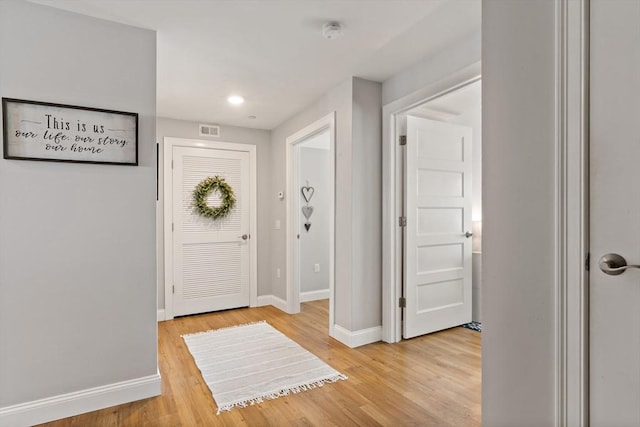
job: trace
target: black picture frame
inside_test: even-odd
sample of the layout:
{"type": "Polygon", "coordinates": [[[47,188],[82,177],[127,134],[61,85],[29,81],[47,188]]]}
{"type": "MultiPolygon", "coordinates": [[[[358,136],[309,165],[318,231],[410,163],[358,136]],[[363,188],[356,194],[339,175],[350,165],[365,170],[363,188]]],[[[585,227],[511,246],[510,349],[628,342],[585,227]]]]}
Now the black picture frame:
{"type": "Polygon", "coordinates": [[[10,160],[24,160],[138,166],[138,114],[129,112],[2,97],[3,140],[3,158],[10,160]]]}

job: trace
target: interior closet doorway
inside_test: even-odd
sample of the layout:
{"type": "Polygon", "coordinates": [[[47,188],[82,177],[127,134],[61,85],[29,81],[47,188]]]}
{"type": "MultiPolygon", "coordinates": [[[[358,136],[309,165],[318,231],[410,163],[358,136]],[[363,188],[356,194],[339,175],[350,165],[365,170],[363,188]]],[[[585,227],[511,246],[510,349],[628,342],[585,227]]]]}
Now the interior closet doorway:
{"type": "Polygon", "coordinates": [[[335,202],[335,113],[331,113],[288,137],[286,141],[287,153],[287,221],[287,312],[292,313],[299,313],[301,302],[329,299],[329,334],[333,335],[334,314],[335,202]]]}

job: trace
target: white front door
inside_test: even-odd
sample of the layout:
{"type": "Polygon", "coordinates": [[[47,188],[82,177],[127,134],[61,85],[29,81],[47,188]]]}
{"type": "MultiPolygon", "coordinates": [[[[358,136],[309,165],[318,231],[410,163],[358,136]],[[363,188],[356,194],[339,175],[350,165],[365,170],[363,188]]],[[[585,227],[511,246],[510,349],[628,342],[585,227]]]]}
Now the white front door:
{"type": "MultiPolygon", "coordinates": [[[[609,253],[619,254],[630,264],[640,264],[640,1],[634,0],[591,1],[590,70],[590,243],[591,262],[590,281],[590,389],[590,425],[595,427],[604,426],[640,426],[640,269],[632,268],[618,275],[605,274],[598,265],[601,257],[609,253]]],[[[615,259],[609,264],[615,267],[615,259]]]]}
{"type": "Polygon", "coordinates": [[[470,322],[472,313],[471,254],[471,138],[472,132],[470,128],[416,117],[408,116],[405,173],[405,206],[406,224],[404,238],[404,295],[407,306],[404,310],[403,337],[409,338],[470,322]]]}
{"type": "MultiPolygon", "coordinates": [[[[174,146],[172,154],[173,164],[172,174],[173,256],[173,314],[176,316],[250,306],[250,165],[248,152],[219,149],[198,148],[174,146]],[[235,206],[226,217],[218,219],[205,218],[193,208],[193,189],[206,178],[216,176],[224,178],[234,191],[236,198],[235,206]]],[[[220,194],[214,190],[208,197],[208,206],[215,207],[220,205],[220,194]]]]}

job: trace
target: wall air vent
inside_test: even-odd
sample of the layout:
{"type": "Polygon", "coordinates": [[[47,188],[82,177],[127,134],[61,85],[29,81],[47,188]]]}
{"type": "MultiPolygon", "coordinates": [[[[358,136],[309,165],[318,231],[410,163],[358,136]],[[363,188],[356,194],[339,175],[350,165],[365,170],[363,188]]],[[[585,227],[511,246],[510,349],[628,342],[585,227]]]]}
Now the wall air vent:
{"type": "Polygon", "coordinates": [[[219,137],[220,135],[220,126],[214,125],[199,124],[199,134],[200,136],[209,137],[219,137]]]}

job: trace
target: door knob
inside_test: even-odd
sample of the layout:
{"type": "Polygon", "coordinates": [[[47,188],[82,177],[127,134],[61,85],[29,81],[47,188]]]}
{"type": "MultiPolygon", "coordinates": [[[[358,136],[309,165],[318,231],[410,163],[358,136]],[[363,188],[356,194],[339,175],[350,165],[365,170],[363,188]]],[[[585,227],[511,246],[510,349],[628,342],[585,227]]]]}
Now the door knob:
{"type": "Polygon", "coordinates": [[[473,236],[473,233],[472,233],[468,231],[466,232],[465,232],[464,236],[467,238],[469,238],[473,236]]]}
{"type": "Polygon", "coordinates": [[[619,275],[623,273],[630,268],[636,268],[640,269],[640,265],[628,265],[624,257],[618,254],[613,253],[609,253],[602,256],[599,260],[598,264],[602,272],[609,275],[619,275]]]}
{"type": "Polygon", "coordinates": [[[238,236],[244,240],[247,240],[249,236],[246,234],[241,235],[243,236],[238,236]]]}

